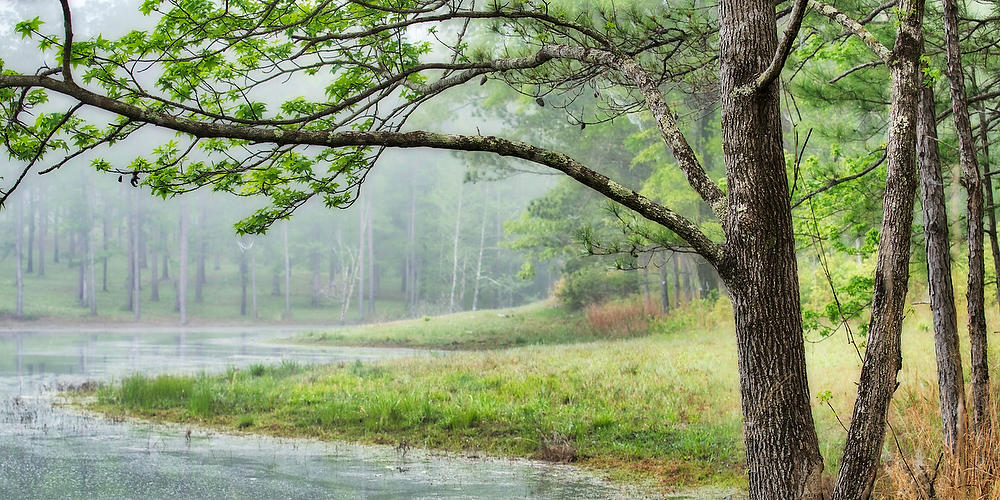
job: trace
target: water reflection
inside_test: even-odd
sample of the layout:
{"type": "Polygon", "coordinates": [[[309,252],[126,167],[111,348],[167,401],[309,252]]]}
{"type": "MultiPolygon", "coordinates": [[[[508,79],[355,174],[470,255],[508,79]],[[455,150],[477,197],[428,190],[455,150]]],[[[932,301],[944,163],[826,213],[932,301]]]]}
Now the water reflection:
{"type": "Polygon", "coordinates": [[[60,387],[95,379],[111,380],[133,373],[195,373],[260,362],[270,363],[288,359],[306,363],[363,360],[414,354],[404,350],[341,349],[323,350],[274,345],[263,342],[283,332],[216,331],[206,332],[155,331],[68,333],[0,332],[0,498],[208,498],[275,498],[550,497],[620,497],[623,492],[572,468],[503,460],[471,460],[410,452],[402,456],[390,448],[221,435],[194,430],[189,439],[187,429],[111,422],[104,418],[80,415],[52,404],[51,393],[60,387]]]}

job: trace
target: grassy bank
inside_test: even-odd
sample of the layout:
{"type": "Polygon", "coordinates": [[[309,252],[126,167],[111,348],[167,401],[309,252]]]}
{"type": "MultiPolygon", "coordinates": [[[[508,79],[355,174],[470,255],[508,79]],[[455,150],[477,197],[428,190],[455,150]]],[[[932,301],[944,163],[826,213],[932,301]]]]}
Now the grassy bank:
{"type": "MultiPolygon", "coordinates": [[[[103,412],[269,434],[416,446],[454,451],[572,461],[611,472],[615,477],[651,479],[667,487],[744,484],[742,437],[735,349],[731,326],[705,324],[725,315],[716,310],[694,309],[658,323],[655,334],[646,337],[427,356],[365,364],[351,363],[320,367],[262,366],[197,377],[132,377],[99,390],[95,409],[103,412]]],[[[904,336],[904,365],[890,418],[897,434],[886,439],[887,473],[880,476],[876,488],[883,493],[905,491],[912,483],[900,457],[911,463],[936,460],[940,453],[932,338],[922,314],[909,319],[904,336]]],[[[855,380],[861,364],[854,349],[839,335],[822,342],[806,344],[812,392],[823,396],[812,401],[827,473],[836,473],[845,436],[839,420],[848,421],[856,392],[855,380]]],[[[996,364],[996,342],[990,356],[996,364]]]]}
{"type": "MultiPolygon", "coordinates": [[[[472,350],[505,348],[528,345],[576,343],[625,336],[630,334],[602,331],[591,326],[582,312],[570,312],[547,302],[539,302],[516,308],[457,313],[447,315],[340,328],[333,330],[309,332],[288,340],[294,343],[320,345],[374,346],[472,350]]],[[[631,335],[646,334],[644,330],[635,332],[631,335]]]]}

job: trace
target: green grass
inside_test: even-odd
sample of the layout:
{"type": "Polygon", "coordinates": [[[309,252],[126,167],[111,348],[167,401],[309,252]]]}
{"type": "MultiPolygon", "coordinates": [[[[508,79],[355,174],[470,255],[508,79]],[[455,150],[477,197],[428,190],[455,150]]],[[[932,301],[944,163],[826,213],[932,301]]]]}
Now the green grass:
{"type": "MultiPolygon", "coordinates": [[[[742,432],[735,345],[730,321],[721,321],[724,305],[709,310],[697,305],[669,317],[654,328],[658,333],[643,337],[561,345],[535,346],[429,355],[364,364],[359,362],[313,367],[285,364],[274,366],[257,365],[219,375],[146,377],[138,375],[99,390],[95,409],[111,414],[125,413],[155,420],[200,424],[226,429],[278,435],[414,446],[506,456],[554,458],[552,450],[567,442],[578,463],[610,472],[613,477],[629,480],[653,480],[667,487],[744,485],[742,432]]],[[[904,331],[904,365],[891,416],[906,456],[937,456],[940,448],[934,403],[937,399],[932,336],[923,312],[910,316],[904,331]]],[[[836,474],[846,433],[837,419],[849,420],[861,361],[841,335],[806,346],[812,393],[830,392],[830,406],[814,397],[812,404],[827,474],[836,474]]],[[[896,457],[895,439],[887,438],[884,454],[896,457]]],[[[998,350],[995,342],[990,355],[996,364],[998,350]]],[[[447,338],[445,329],[429,338],[447,338]]],[[[468,334],[463,331],[453,334],[457,340],[468,334]]]]}
{"type": "Polygon", "coordinates": [[[556,307],[548,302],[539,302],[516,308],[468,312],[344,328],[326,331],[312,331],[287,340],[296,343],[318,345],[331,345],[405,347],[440,349],[462,349],[467,350],[504,348],[528,345],[559,344],[590,341],[607,338],[611,335],[599,332],[590,326],[581,312],[572,312],[556,307]]]}

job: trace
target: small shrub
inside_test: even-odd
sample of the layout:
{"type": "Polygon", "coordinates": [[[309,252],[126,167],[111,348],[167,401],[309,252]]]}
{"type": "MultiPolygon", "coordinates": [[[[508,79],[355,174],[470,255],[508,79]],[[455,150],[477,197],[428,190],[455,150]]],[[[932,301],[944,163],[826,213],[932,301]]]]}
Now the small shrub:
{"type": "Polygon", "coordinates": [[[546,461],[561,463],[569,463],[577,460],[577,455],[575,447],[567,436],[554,430],[552,433],[547,436],[543,434],[540,437],[540,444],[538,454],[539,459],[546,461]]]}
{"type": "Polygon", "coordinates": [[[572,309],[578,310],[592,304],[602,303],[635,294],[639,289],[639,273],[603,269],[595,266],[588,266],[573,271],[556,285],[554,293],[561,303],[572,309]]]}

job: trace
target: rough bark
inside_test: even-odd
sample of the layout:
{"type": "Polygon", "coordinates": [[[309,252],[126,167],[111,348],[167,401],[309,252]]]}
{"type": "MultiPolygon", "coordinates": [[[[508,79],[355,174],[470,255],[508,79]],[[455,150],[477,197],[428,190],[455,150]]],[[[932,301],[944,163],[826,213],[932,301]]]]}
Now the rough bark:
{"type": "Polygon", "coordinates": [[[953,115],[957,133],[962,174],[962,183],[967,192],[966,212],[968,244],[968,274],[967,305],[968,325],[971,347],[971,389],[973,430],[978,434],[985,432],[989,425],[990,403],[984,292],[985,269],[983,231],[983,186],[978,164],[975,141],[972,131],[961,61],[961,49],[959,45],[958,8],[957,0],[943,0],[943,6],[947,68],[953,115]]]}
{"type": "Polygon", "coordinates": [[[719,4],[722,130],[730,205],[724,223],[727,236],[725,259],[718,268],[730,292],[734,309],[750,498],[819,498],[823,465],[811,412],[800,311],[797,269],[788,185],[785,170],[778,85],[774,81],[747,97],[735,91],[754,82],[770,63],[778,44],[773,2],[762,0],[724,0],[719,4]]]}
{"type": "Polygon", "coordinates": [[[965,429],[966,412],[959,340],[957,328],[957,317],[951,273],[950,250],[945,196],[939,158],[933,92],[931,87],[923,86],[918,121],[918,163],[920,174],[921,202],[924,220],[924,229],[931,311],[933,318],[943,442],[954,454],[958,452],[959,440],[965,429]]]}
{"type": "Polygon", "coordinates": [[[881,234],[875,273],[872,315],[856,401],[844,451],[842,465],[834,491],[834,499],[869,498],[878,468],[884,440],[888,407],[897,385],[897,374],[901,367],[900,337],[908,284],[911,227],[916,185],[915,153],[917,112],[921,86],[919,66],[922,44],[923,0],[903,0],[899,5],[901,18],[892,55],[888,62],[892,83],[887,153],[887,175],[881,234]]]}

